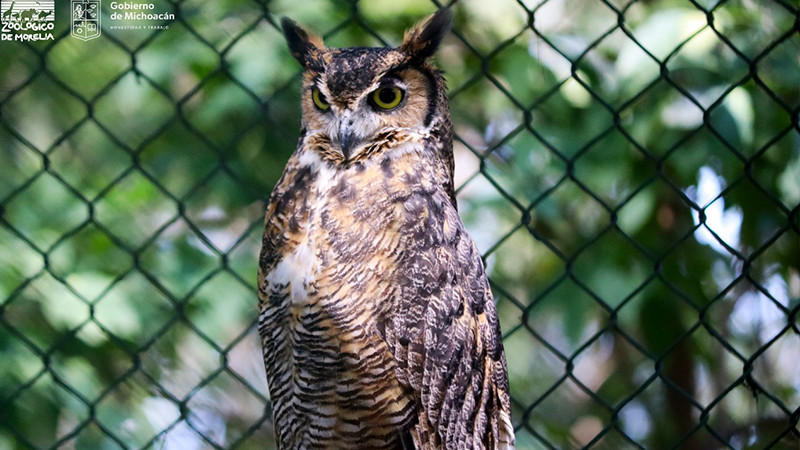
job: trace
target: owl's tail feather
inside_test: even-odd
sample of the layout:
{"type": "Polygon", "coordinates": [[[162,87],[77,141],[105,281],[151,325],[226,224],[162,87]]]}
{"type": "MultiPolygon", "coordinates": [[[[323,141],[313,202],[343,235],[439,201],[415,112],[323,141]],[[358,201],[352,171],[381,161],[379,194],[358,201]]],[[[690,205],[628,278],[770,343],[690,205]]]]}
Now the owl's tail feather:
{"type": "Polygon", "coordinates": [[[497,450],[514,450],[515,436],[510,417],[504,410],[499,415],[499,436],[497,446],[497,450]]]}
{"type": "Polygon", "coordinates": [[[503,360],[492,364],[486,364],[487,372],[487,379],[492,379],[494,384],[487,387],[493,397],[489,413],[491,418],[490,426],[492,441],[491,448],[497,450],[513,450],[515,443],[515,435],[509,412],[510,408],[510,400],[507,389],[508,385],[501,380],[505,379],[506,368],[503,360]],[[502,371],[497,370],[502,367],[502,371]]]}

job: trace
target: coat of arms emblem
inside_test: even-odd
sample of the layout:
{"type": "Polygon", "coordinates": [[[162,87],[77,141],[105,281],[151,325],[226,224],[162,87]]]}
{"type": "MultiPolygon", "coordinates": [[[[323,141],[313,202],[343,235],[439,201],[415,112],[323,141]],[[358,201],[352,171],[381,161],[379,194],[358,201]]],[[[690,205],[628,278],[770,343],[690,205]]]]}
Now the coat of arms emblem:
{"type": "Polygon", "coordinates": [[[101,35],[101,8],[100,0],[89,1],[79,0],[72,0],[72,28],[71,35],[76,38],[86,41],[96,38],[101,35]]]}

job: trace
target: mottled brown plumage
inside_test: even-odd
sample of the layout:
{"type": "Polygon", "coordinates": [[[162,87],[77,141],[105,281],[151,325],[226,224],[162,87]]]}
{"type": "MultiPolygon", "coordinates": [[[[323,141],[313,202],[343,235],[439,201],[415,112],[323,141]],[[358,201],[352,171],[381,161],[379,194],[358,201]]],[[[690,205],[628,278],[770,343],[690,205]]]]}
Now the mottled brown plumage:
{"type": "Polygon", "coordinates": [[[453,183],[452,132],[443,76],[427,61],[449,28],[450,12],[444,9],[408,33],[399,48],[325,48],[320,40],[285,19],[282,26],[293,55],[305,68],[302,98],[303,128],[299,142],[270,198],[259,265],[259,326],[278,442],[281,448],[512,448],[515,436],[510,422],[507,371],[496,311],[480,255],[457,214],[453,183]]]}

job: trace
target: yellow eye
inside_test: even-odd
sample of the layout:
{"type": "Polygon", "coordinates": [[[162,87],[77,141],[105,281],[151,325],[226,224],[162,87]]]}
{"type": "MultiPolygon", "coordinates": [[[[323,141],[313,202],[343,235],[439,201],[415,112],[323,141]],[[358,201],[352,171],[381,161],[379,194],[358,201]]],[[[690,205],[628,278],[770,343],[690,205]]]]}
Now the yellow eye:
{"type": "Polygon", "coordinates": [[[330,104],[320,90],[315,88],[312,92],[312,99],[314,104],[319,110],[324,111],[328,110],[330,108],[330,104]]]}
{"type": "Polygon", "coordinates": [[[404,95],[404,91],[398,87],[385,87],[375,90],[370,96],[371,102],[380,109],[385,110],[390,110],[397,107],[401,102],[404,95]]]}

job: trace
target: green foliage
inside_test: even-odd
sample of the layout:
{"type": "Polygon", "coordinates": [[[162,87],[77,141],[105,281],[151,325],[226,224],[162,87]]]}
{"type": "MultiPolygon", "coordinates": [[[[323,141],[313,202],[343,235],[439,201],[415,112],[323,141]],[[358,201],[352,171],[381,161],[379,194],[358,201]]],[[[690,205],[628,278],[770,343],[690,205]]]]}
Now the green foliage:
{"type": "MultiPolygon", "coordinates": [[[[436,57],[448,80],[457,139],[455,147],[460,212],[487,261],[504,330],[519,448],[627,447],[668,448],[765,448],[777,442],[789,449],[797,440],[800,279],[800,127],[800,36],[797,6],[785,1],[750,2],[606,1],[483,2],[475,0],[455,3],[455,26],[436,57]]],[[[277,22],[290,15],[335,46],[399,44],[406,28],[437,8],[427,0],[275,2],[190,0],[155,4],[179,15],[166,30],[104,30],[102,37],[86,43],[69,37],[66,21],[57,22],[55,42],[0,44],[0,377],[0,448],[145,448],[269,448],[273,443],[268,397],[256,329],[255,274],[265,199],[295,146],[299,128],[299,67],[286,49],[277,22]]],[[[66,17],[69,4],[58,1],[58,14],[66,17]]]]}

